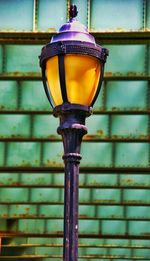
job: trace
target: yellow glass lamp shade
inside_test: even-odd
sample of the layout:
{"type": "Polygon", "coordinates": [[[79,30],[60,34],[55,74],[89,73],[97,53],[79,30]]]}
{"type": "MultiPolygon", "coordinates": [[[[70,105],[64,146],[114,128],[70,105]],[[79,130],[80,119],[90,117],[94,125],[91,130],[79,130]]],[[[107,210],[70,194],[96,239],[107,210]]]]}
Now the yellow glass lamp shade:
{"type": "MultiPolygon", "coordinates": [[[[65,76],[66,83],[66,87],[68,102],[78,104],[90,106],[92,102],[98,87],[98,84],[100,76],[100,63],[98,59],[94,57],[86,55],[72,54],[68,54],[64,56],[65,76]]],[[[59,73],[58,56],[54,56],[47,61],[46,66],[46,74],[51,95],[56,106],[61,105],[63,102],[61,91],[59,73]]]]}

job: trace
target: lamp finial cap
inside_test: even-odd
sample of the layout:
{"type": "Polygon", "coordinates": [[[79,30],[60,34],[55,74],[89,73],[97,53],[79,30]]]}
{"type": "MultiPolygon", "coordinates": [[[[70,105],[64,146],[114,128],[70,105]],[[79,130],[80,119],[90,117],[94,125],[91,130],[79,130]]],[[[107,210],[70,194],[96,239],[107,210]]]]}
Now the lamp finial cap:
{"type": "Polygon", "coordinates": [[[71,5],[70,8],[69,12],[70,18],[70,19],[76,17],[78,13],[77,6],[75,5],[71,5]]]}

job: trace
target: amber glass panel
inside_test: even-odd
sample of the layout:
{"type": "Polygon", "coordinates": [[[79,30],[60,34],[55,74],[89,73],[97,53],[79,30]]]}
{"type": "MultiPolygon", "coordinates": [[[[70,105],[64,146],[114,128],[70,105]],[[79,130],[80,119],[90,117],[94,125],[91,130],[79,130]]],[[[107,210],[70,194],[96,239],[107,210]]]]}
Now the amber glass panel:
{"type": "Polygon", "coordinates": [[[46,74],[48,82],[48,84],[50,91],[51,94],[54,102],[56,106],[62,104],[63,102],[61,92],[59,77],[58,59],[58,56],[54,56],[47,61],[46,66],[46,74]]]}
{"type": "MultiPolygon", "coordinates": [[[[98,60],[98,59],[85,55],[78,55],[73,54],[69,55],[65,55],[64,64],[65,62],[65,73],[66,85],[68,101],[71,103],[73,103],[85,105],[90,105],[95,95],[98,85],[98,83],[100,75],[100,64],[98,60]]],[[[59,57],[54,57],[50,59],[49,59],[46,65],[46,72],[48,81],[50,88],[51,94],[56,105],[58,105],[62,104],[62,99],[60,85],[59,81],[58,58],[59,57]]]]}
{"type": "Polygon", "coordinates": [[[74,103],[86,105],[90,105],[95,95],[100,75],[100,64],[98,60],[98,59],[85,55],[66,55],[65,58],[66,83],[68,100],[72,103],[74,103]]]}

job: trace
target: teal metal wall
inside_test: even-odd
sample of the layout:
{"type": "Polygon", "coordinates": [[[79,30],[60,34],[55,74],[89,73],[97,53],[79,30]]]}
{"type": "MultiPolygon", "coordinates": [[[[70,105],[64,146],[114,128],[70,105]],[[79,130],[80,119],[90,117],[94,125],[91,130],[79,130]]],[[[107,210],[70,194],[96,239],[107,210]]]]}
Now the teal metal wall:
{"type": "Polygon", "coordinates": [[[81,163],[79,209],[80,214],[79,227],[80,236],[79,241],[79,260],[86,261],[102,260],[117,261],[150,260],[150,117],[150,0],[90,0],[59,1],[47,0],[0,0],[0,227],[1,249],[0,260],[27,260],[25,259],[46,261],[55,260],[62,260],[63,212],[63,191],[64,181],[62,156],[63,152],[61,137],[56,134],[58,119],[54,118],[43,89],[38,58],[41,48],[66,20],[68,16],[68,8],[71,1],[79,6],[79,20],[84,23],[100,43],[109,49],[110,53],[105,71],[105,77],[101,92],[94,108],[94,114],[87,119],[88,133],[82,145],[82,152],[83,158],[81,163]]]}

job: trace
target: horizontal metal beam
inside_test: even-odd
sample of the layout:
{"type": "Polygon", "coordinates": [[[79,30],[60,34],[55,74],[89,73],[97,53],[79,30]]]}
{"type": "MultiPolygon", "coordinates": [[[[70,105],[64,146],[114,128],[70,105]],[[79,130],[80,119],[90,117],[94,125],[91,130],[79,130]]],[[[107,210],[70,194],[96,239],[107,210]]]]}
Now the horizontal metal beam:
{"type": "MultiPolygon", "coordinates": [[[[118,245],[115,243],[112,245],[105,243],[104,245],[100,244],[80,244],[79,242],[79,248],[96,248],[113,249],[113,248],[118,249],[118,248],[121,249],[150,249],[150,246],[145,246],[140,243],[140,245],[135,245],[135,242],[134,245],[118,245]]],[[[55,244],[22,244],[18,245],[12,244],[14,245],[8,244],[9,245],[3,244],[0,246],[3,248],[10,248],[14,249],[17,248],[24,248],[41,247],[47,247],[62,248],[64,246],[61,244],[57,244],[53,243],[55,244]]]]}
{"type": "MultiPolygon", "coordinates": [[[[92,260],[94,259],[99,260],[102,258],[104,261],[104,259],[108,260],[107,259],[114,261],[112,260],[134,260],[149,261],[149,259],[147,256],[146,258],[142,256],[136,256],[116,255],[81,255],[77,256],[81,259],[92,260]]],[[[18,260],[27,259],[33,260],[34,259],[39,260],[37,259],[41,260],[41,258],[47,258],[55,260],[55,259],[59,260],[58,259],[62,260],[63,256],[61,255],[46,255],[48,254],[42,255],[28,255],[22,254],[24,255],[6,256],[0,256],[0,259],[5,260],[10,260],[14,259],[18,260]]]]}
{"type": "MultiPolygon", "coordinates": [[[[26,219],[29,220],[62,220],[63,222],[63,218],[62,217],[58,217],[54,216],[55,217],[47,216],[46,217],[42,215],[43,216],[33,216],[21,215],[23,216],[19,215],[20,216],[15,215],[14,217],[9,216],[5,215],[4,217],[0,217],[0,220],[14,221],[16,222],[21,219],[26,220],[26,219]]],[[[106,221],[104,220],[111,221],[122,221],[126,222],[133,221],[150,221],[150,219],[148,218],[118,218],[117,217],[111,218],[104,218],[92,217],[94,218],[90,217],[83,217],[79,215],[79,220],[84,220],[88,221],[86,220],[101,221],[106,221]]]]}
{"type": "MultiPolygon", "coordinates": [[[[137,175],[140,174],[150,174],[150,168],[148,167],[123,167],[119,166],[121,167],[80,167],[80,171],[81,175],[83,173],[95,174],[106,173],[112,174],[115,173],[119,174],[126,173],[136,173],[137,175]]],[[[21,166],[13,167],[3,166],[5,167],[0,167],[0,172],[14,172],[18,173],[23,172],[34,173],[38,172],[45,173],[60,173],[64,172],[64,168],[62,167],[40,166],[42,167],[21,166]]]]}
{"type": "MultiPolygon", "coordinates": [[[[150,31],[134,31],[130,32],[120,31],[113,31],[108,32],[90,32],[96,39],[96,40],[101,42],[99,43],[106,43],[110,44],[117,43],[126,43],[130,44],[134,43],[138,44],[145,43],[149,43],[150,41],[150,31]]],[[[48,42],[49,42],[51,37],[57,33],[55,32],[13,32],[3,31],[5,32],[0,32],[0,42],[1,44],[5,43],[10,44],[44,44],[48,42]]]]}
{"type": "MultiPolygon", "coordinates": [[[[80,185],[79,188],[90,189],[123,189],[134,189],[149,190],[150,188],[150,187],[148,184],[147,186],[141,185],[101,185],[95,184],[97,185],[80,185]]],[[[43,185],[32,185],[34,184],[29,185],[25,185],[18,182],[16,184],[8,185],[2,184],[2,182],[1,180],[0,188],[52,188],[56,189],[58,188],[62,189],[65,187],[62,185],[43,185]]]]}
{"type": "MultiPolygon", "coordinates": [[[[104,77],[104,81],[118,81],[139,80],[139,81],[144,80],[150,80],[150,75],[145,74],[133,73],[129,73],[124,75],[122,74],[116,73],[118,74],[105,73],[104,77]]],[[[32,72],[28,73],[19,72],[15,73],[17,72],[12,73],[14,72],[10,73],[1,73],[0,76],[0,80],[22,80],[31,81],[33,80],[38,81],[42,81],[41,73],[36,73],[32,72]]]]}
{"type": "MultiPolygon", "coordinates": [[[[150,234],[136,235],[132,235],[124,234],[126,235],[121,235],[107,234],[109,235],[103,234],[79,234],[79,238],[90,238],[107,239],[120,239],[137,240],[150,240],[150,234]]],[[[26,233],[16,232],[2,231],[4,232],[0,232],[0,237],[3,238],[21,237],[34,237],[47,238],[45,237],[54,238],[62,238],[63,236],[63,232],[55,233],[26,233]]]]}
{"type": "MultiPolygon", "coordinates": [[[[105,137],[101,137],[97,135],[87,135],[83,138],[83,142],[118,142],[131,142],[129,143],[140,142],[148,143],[150,142],[150,138],[149,136],[136,138],[125,137],[111,137],[113,138],[105,137]]],[[[58,137],[60,136],[56,136],[52,135],[52,137],[44,138],[46,137],[41,138],[31,137],[7,137],[0,137],[0,142],[58,142],[62,140],[62,139],[58,137]]]]}
{"type": "MultiPolygon", "coordinates": [[[[96,200],[98,201],[94,201],[88,202],[90,201],[84,202],[79,202],[79,205],[94,206],[127,206],[150,206],[150,203],[146,203],[143,201],[138,201],[134,200],[128,201],[124,201],[116,202],[112,200],[96,200]]],[[[59,205],[64,205],[64,203],[62,202],[43,201],[38,202],[36,201],[33,202],[29,201],[22,201],[24,202],[18,201],[12,202],[4,201],[2,202],[1,200],[0,205],[19,205],[59,205]]]]}
{"type": "MultiPolygon", "coordinates": [[[[96,110],[96,108],[93,112],[94,115],[105,115],[103,114],[112,115],[141,115],[150,114],[150,110],[149,109],[145,110],[142,109],[136,110],[135,109],[129,110],[130,109],[126,110],[96,110]]],[[[16,115],[20,114],[35,115],[52,115],[52,110],[50,107],[49,110],[24,110],[20,109],[14,110],[1,109],[0,111],[0,115],[14,114],[16,115]]]]}

